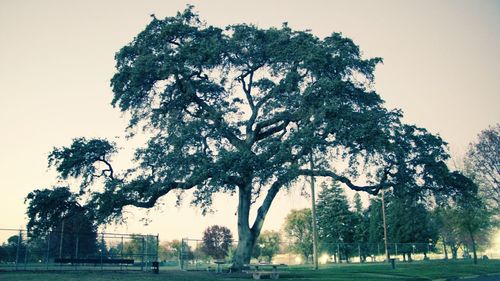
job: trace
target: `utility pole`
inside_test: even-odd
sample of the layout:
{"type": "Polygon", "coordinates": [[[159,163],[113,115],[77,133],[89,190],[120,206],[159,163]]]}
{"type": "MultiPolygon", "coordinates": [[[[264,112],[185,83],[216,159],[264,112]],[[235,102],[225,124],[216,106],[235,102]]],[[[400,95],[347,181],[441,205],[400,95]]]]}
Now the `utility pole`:
{"type": "Polygon", "coordinates": [[[387,230],[386,218],[385,211],[385,206],[384,193],[384,189],[381,190],[382,200],[382,213],[383,219],[384,237],[384,242],[385,250],[386,262],[390,262],[390,258],[388,250],[387,230]]]}
{"type": "Polygon", "coordinates": [[[64,229],[65,221],[63,217],[62,222],[62,223],[60,235],[59,254],[59,258],[62,258],[62,252],[64,232],[64,229]]]}
{"type": "MultiPolygon", "coordinates": [[[[317,242],[318,244],[317,226],[316,213],[315,194],[314,177],[315,176],[311,175],[311,186],[312,208],[312,215],[313,237],[313,254],[314,270],[318,270],[318,249],[317,242]]],[[[314,166],[312,152],[309,154],[310,166],[311,171],[315,170],[314,169],[314,166]]]]}

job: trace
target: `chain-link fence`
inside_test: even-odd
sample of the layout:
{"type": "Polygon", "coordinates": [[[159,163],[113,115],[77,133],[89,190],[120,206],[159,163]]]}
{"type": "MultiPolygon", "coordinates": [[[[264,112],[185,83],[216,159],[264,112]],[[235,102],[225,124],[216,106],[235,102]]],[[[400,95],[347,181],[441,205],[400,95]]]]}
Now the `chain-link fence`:
{"type": "Polygon", "coordinates": [[[7,270],[98,270],[150,270],[153,262],[158,260],[159,235],[124,234],[114,233],[76,233],[64,230],[51,232],[46,235],[35,237],[25,230],[11,229],[0,229],[0,234],[5,240],[0,247],[0,269],[7,270]]]}
{"type": "MultiPolygon", "coordinates": [[[[464,244],[451,246],[447,244],[446,251],[442,243],[387,243],[387,254],[400,262],[406,262],[451,259],[472,259],[472,248],[464,244]]],[[[348,263],[365,263],[386,262],[385,243],[320,243],[318,258],[319,264],[348,263]]],[[[255,252],[259,245],[256,246],[250,263],[267,263],[293,265],[304,265],[313,263],[312,241],[302,244],[283,242],[271,249],[265,249],[270,245],[260,245],[260,252],[255,252]]],[[[230,266],[233,254],[237,246],[235,242],[230,246],[224,259],[215,259],[211,257],[203,250],[203,240],[184,238],[181,243],[179,262],[180,268],[184,270],[205,270],[215,269],[220,266],[226,268],[230,266]]],[[[478,247],[477,254],[479,259],[500,259],[500,244],[491,244],[485,247],[478,247]]]]}

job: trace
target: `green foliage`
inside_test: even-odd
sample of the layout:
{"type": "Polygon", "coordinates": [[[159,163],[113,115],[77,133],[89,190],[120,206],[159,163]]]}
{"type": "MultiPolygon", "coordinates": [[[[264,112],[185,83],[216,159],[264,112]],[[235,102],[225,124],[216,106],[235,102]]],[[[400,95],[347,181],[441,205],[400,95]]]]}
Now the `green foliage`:
{"type": "Polygon", "coordinates": [[[230,230],[227,227],[215,225],[209,227],[204,231],[202,240],[203,242],[202,251],[209,256],[215,259],[224,259],[228,255],[229,249],[232,243],[232,235],[230,230]]]}
{"type": "Polygon", "coordinates": [[[281,241],[281,237],[279,232],[266,230],[266,231],[262,232],[258,239],[256,246],[259,249],[254,251],[254,256],[258,253],[257,257],[261,256],[266,257],[268,262],[271,263],[273,257],[279,252],[280,248],[281,241]]]}
{"type": "Polygon", "coordinates": [[[368,241],[371,243],[383,243],[384,241],[383,222],[382,203],[379,197],[375,197],[370,199],[370,205],[368,209],[369,231],[368,229],[369,234],[368,241]]]}
{"type": "Polygon", "coordinates": [[[176,261],[180,258],[181,246],[181,241],[177,240],[173,240],[171,241],[167,241],[160,244],[158,249],[159,253],[159,259],[163,261],[176,261]]]}
{"type": "Polygon", "coordinates": [[[285,218],[284,226],[284,230],[290,240],[291,244],[291,250],[295,252],[303,255],[307,262],[309,257],[313,251],[313,244],[312,221],[312,214],[310,209],[304,208],[306,209],[295,210],[291,210],[289,214],[285,218]]]}
{"type": "Polygon", "coordinates": [[[56,169],[62,179],[75,178],[82,178],[82,189],[93,183],[94,178],[106,176],[113,177],[113,171],[109,159],[116,151],[115,144],[103,139],[94,139],[88,140],[84,138],[75,138],[70,147],[56,148],[49,154],[48,159],[49,167],[56,167],[56,169]],[[95,167],[100,163],[106,165],[106,168],[100,170],[95,167]]]}
{"type": "Polygon", "coordinates": [[[74,256],[76,241],[78,240],[78,250],[80,257],[96,254],[98,248],[97,243],[97,226],[93,212],[86,207],[80,205],[78,201],[78,196],[70,191],[68,187],[56,187],[51,189],[36,190],[28,194],[25,200],[28,204],[27,214],[29,219],[27,226],[31,236],[38,238],[46,238],[51,248],[51,253],[59,253],[60,248],[61,234],[63,243],[61,248],[63,256],[74,256]]]}
{"type": "Polygon", "coordinates": [[[21,233],[21,237],[18,236],[20,235],[15,235],[11,236],[6,240],[8,241],[1,244],[3,245],[0,245],[0,262],[5,263],[13,263],[16,261],[16,257],[18,249],[18,245],[19,247],[19,252],[23,254],[26,248],[26,247],[24,243],[19,243],[19,242],[24,240],[25,238],[23,234],[21,233]]]}
{"type": "MultiPolygon", "coordinates": [[[[350,210],[349,203],[341,188],[337,182],[329,186],[323,183],[317,204],[318,234],[326,249],[333,253],[336,251],[338,243],[347,243],[360,242],[358,241],[354,241],[355,224],[360,222],[356,220],[356,214],[350,210]]],[[[348,255],[348,251],[343,254],[348,255]]]]}
{"type": "Polygon", "coordinates": [[[487,240],[490,236],[490,232],[495,224],[494,219],[493,221],[491,211],[487,209],[486,205],[480,197],[474,197],[476,198],[471,198],[466,202],[461,202],[454,211],[454,214],[452,215],[453,221],[459,233],[465,238],[464,241],[473,251],[474,263],[477,263],[477,246],[478,242],[481,244],[486,244],[487,240]]]}
{"type": "Polygon", "coordinates": [[[387,218],[388,238],[390,242],[409,243],[397,248],[399,252],[408,255],[408,259],[411,260],[411,254],[417,252],[427,253],[429,249],[426,245],[434,245],[438,237],[438,231],[429,211],[427,209],[424,204],[409,196],[402,198],[387,196],[387,218]],[[417,242],[415,245],[409,244],[417,242]]]}
{"type": "Polygon", "coordinates": [[[355,193],[354,198],[354,210],[356,214],[361,215],[363,214],[363,208],[361,198],[362,197],[358,194],[360,193],[355,193]]]}
{"type": "Polygon", "coordinates": [[[76,227],[70,230],[77,232],[84,232],[95,231],[96,227],[93,222],[93,214],[79,204],[77,195],[73,193],[66,187],[57,187],[50,189],[36,190],[28,194],[25,200],[28,205],[27,214],[29,219],[28,224],[28,230],[35,236],[45,235],[61,226],[62,221],[66,219],[66,227],[72,224],[76,227]]]}

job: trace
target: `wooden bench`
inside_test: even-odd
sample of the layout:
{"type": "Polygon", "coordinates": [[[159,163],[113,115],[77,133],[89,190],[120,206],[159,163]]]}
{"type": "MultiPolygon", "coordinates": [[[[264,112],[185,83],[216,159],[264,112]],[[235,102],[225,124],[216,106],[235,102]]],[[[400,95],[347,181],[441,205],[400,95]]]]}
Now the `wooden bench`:
{"type": "Polygon", "coordinates": [[[93,265],[101,264],[105,264],[124,265],[133,265],[135,260],[131,259],[111,259],[89,258],[55,258],[54,261],[55,263],[68,264],[95,264],[93,265]]]}
{"type": "Polygon", "coordinates": [[[271,280],[272,279],[279,279],[280,273],[283,273],[278,271],[278,268],[285,268],[288,266],[284,264],[247,264],[249,265],[244,265],[250,268],[250,270],[245,272],[252,275],[254,280],[259,280],[264,276],[269,276],[271,280]]]}

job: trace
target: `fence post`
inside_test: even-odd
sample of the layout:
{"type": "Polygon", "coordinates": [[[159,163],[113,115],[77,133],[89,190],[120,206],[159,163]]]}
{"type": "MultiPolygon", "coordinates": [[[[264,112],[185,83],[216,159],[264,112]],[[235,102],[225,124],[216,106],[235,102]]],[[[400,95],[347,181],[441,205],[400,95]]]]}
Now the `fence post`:
{"type": "Polygon", "coordinates": [[[196,254],[194,256],[195,269],[198,270],[198,257],[199,241],[197,240],[195,240],[196,244],[195,251],[196,254]]]}
{"type": "Polygon", "coordinates": [[[46,268],[48,271],[49,266],[50,250],[50,237],[51,233],[50,231],[47,235],[47,244],[46,261],[46,268]]]}
{"type": "Polygon", "coordinates": [[[150,235],[147,235],[145,239],[146,239],[145,242],[145,267],[147,271],[148,269],[148,262],[150,258],[150,256],[148,250],[148,244],[150,239],[150,235]]]}
{"type": "Polygon", "coordinates": [[[16,254],[15,268],[16,272],[18,269],[18,265],[20,250],[20,244],[22,240],[21,234],[22,236],[22,231],[20,230],[19,229],[18,240],[16,254]]]}
{"type": "Polygon", "coordinates": [[[360,243],[358,243],[358,249],[359,259],[359,263],[362,263],[361,250],[360,243]]]}
{"type": "MultiPolygon", "coordinates": [[[[79,236],[77,233],[76,240],[75,255],[75,259],[78,259],[78,255],[79,241],[79,236]]],[[[78,262],[75,262],[75,269],[77,268],[78,262]]]]}
{"type": "Polygon", "coordinates": [[[26,233],[26,237],[25,241],[26,239],[25,245],[26,243],[24,250],[25,251],[24,256],[24,270],[28,269],[27,268],[27,263],[28,247],[28,242],[29,234],[27,229],[26,233]]]}
{"type": "Polygon", "coordinates": [[[183,239],[182,237],[181,242],[179,257],[179,261],[180,269],[183,270],[184,270],[183,260],[184,242],[184,237],[183,239]]]}
{"type": "Polygon", "coordinates": [[[155,261],[159,262],[159,233],[157,233],[156,240],[157,244],[156,242],[156,256],[155,261]]]}
{"type": "MultiPolygon", "coordinates": [[[[123,258],[123,254],[124,242],[123,235],[121,235],[121,250],[120,255],[122,260],[123,258]]],[[[120,262],[120,270],[122,270],[122,265],[120,262]]]]}
{"type": "Polygon", "coordinates": [[[144,271],[144,236],[142,236],[142,246],[141,253],[142,251],[141,260],[141,271],[144,271]]]}
{"type": "Polygon", "coordinates": [[[101,266],[101,270],[103,270],[103,263],[104,241],[104,233],[101,233],[101,245],[100,258],[101,266]]]}

